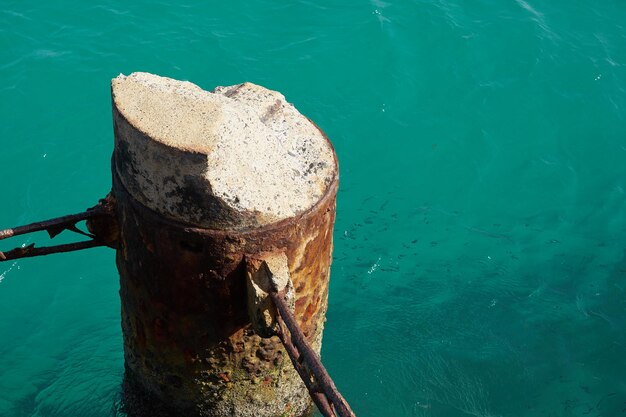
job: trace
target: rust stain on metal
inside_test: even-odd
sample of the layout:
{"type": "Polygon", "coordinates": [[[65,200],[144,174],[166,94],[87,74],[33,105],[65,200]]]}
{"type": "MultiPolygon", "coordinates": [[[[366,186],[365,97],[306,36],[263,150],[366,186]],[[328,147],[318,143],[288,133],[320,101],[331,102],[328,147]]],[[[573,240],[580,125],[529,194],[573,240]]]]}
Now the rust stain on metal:
{"type": "Polygon", "coordinates": [[[116,260],[121,277],[122,323],[124,336],[127,377],[133,380],[129,385],[154,394],[174,409],[186,411],[188,416],[224,416],[234,406],[255,416],[260,406],[273,415],[297,416],[309,405],[309,398],[278,337],[263,339],[251,328],[246,303],[245,256],[271,251],[283,251],[287,256],[290,274],[296,291],[295,316],[309,343],[319,352],[327,301],[337,183],[336,177],[321,200],[305,213],[267,226],[246,231],[226,231],[202,229],[170,220],[140,204],[130,196],[114,173],[113,193],[116,199],[120,236],[116,260]]]}
{"type": "Polygon", "coordinates": [[[86,221],[87,229],[100,241],[104,243],[109,247],[116,248],[119,237],[119,226],[116,214],[116,202],[111,192],[105,198],[101,199],[95,207],[89,210],[96,210],[99,215],[89,217],[86,221]]]}

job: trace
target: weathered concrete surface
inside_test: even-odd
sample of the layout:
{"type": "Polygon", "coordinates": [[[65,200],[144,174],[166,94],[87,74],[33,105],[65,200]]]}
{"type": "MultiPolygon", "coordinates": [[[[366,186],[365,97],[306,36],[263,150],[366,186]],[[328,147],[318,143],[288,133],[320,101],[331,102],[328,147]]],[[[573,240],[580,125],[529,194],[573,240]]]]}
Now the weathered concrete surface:
{"type": "Polygon", "coordinates": [[[327,303],[336,192],[338,182],[336,161],[332,147],[321,131],[289,105],[280,94],[251,84],[216,89],[216,93],[207,93],[192,85],[142,73],[113,80],[116,146],[113,157],[113,195],[116,199],[120,236],[116,260],[120,275],[128,411],[134,416],[269,417],[301,416],[311,404],[307,393],[277,337],[262,339],[250,322],[247,285],[251,265],[263,258],[283,277],[290,276],[295,294],[295,315],[308,340],[319,352],[327,303]]]}
{"type": "Polygon", "coordinates": [[[337,174],[333,150],[318,128],[286,101],[282,94],[250,83],[216,88],[213,93],[205,91],[193,84],[144,73],[134,73],[129,76],[120,75],[112,81],[112,89],[116,138],[116,169],[124,186],[142,204],[171,218],[206,228],[238,230],[270,224],[308,210],[322,197],[337,174]]]}

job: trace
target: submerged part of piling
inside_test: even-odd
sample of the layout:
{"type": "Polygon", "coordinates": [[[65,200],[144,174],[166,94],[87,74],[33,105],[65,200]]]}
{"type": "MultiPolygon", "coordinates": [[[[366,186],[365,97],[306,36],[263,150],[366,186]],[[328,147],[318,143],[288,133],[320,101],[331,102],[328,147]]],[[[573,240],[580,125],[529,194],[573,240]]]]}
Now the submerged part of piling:
{"type": "Polygon", "coordinates": [[[310,404],[308,394],[277,337],[262,339],[250,325],[245,258],[283,260],[295,293],[295,316],[306,338],[319,353],[327,301],[338,174],[336,158],[332,146],[320,129],[295,109],[280,93],[249,83],[205,91],[193,84],[144,73],[116,77],[112,83],[115,148],[113,156],[113,195],[117,201],[120,238],[116,261],[120,275],[128,411],[134,415],[157,415],[269,417],[302,415],[310,404]]]}

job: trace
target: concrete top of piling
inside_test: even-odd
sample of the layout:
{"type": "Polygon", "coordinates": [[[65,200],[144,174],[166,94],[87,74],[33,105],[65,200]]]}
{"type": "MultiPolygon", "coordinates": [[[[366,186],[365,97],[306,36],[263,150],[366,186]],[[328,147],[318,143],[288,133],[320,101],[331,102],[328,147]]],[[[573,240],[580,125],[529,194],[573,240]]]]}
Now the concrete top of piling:
{"type": "Polygon", "coordinates": [[[263,226],[298,215],[314,206],[337,177],[337,165],[332,147],[322,132],[279,93],[251,83],[216,88],[210,93],[191,83],[146,73],[134,73],[128,76],[121,75],[112,80],[112,90],[116,140],[115,163],[119,178],[131,195],[145,205],[167,216],[201,227],[223,229],[243,229],[263,226]]]}

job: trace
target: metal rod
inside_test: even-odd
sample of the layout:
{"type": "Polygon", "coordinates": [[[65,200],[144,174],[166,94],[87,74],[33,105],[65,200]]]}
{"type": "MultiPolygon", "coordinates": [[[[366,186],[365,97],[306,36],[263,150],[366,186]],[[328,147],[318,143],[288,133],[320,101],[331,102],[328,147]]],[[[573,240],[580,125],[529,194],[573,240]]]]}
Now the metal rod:
{"type": "Polygon", "coordinates": [[[311,372],[315,377],[317,383],[337,412],[342,417],[356,417],[347,402],[338,391],[334,383],[317,355],[310,347],[286,303],[278,292],[272,291],[269,295],[274,303],[278,311],[291,335],[291,339],[305,361],[309,367],[311,372]]]}
{"type": "Polygon", "coordinates": [[[80,250],[102,246],[106,246],[106,243],[98,240],[87,240],[89,241],[78,242],[47,247],[41,247],[37,248],[33,246],[29,246],[22,248],[18,248],[5,252],[0,252],[0,262],[29,257],[43,256],[56,253],[60,253],[80,250]]]}
{"type": "Polygon", "coordinates": [[[71,224],[94,217],[109,214],[108,212],[98,207],[96,207],[87,211],[75,214],[63,216],[48,220],[37,222],[22,226],[19,226],[3,230],[0,230],[0,240],[28,233],[47,230],[56,226],[71,224]]]}

